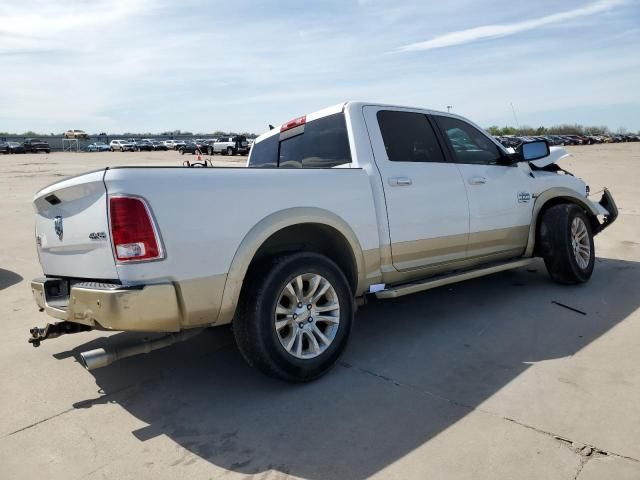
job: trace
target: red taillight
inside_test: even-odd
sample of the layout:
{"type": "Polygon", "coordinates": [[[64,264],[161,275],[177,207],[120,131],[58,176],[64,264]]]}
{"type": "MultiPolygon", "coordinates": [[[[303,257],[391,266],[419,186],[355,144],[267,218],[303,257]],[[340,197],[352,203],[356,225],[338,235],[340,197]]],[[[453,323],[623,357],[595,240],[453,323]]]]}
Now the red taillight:
{"type": "Polygon", "coordinates": [[[111,234],[114,252],[118,261],[122,262],[157,259],[163,258],[163,254],[150,212],[144,200],[134,197],[116,196],[109,199],[111,234]]]}
{"type": "Polygon", "coordinates": [[[280,131],[281,133],[294,128],[304,125],[306,122],[306,114],[305,116],[299,117],[292,120],[282,125],[280,131]]]}

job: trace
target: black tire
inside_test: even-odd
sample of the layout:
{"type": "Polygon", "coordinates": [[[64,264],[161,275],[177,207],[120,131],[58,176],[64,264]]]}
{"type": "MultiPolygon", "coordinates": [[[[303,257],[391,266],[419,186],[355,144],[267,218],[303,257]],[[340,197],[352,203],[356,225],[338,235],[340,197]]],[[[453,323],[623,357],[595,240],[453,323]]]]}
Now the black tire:
{"type": "Polygon", "coordinates": [[[184,153],[184,149],[181,149],[179,150],[180,154],[184,155],[185,151],[184,153]]]}
{"type": "Polygon", "coordinates": [[[226,150],[226,154],[229,156],[233,156],[234,155],[234,151],[232,147],[228,147],[226,150]]]}
{"type": "Polygon", "coordinates": [[[213,149],[210,147],[209,147],[207,152],[209,156],[212,156],[213,154],[213,149]]]}
{"type": "Polygon", "coordinates": [[[592,274],[595,262],[595,251],[590,220],[582,208],[574,204],[560,204],[551,207],[543,213],[539,231],[540,253],[543,258],[548,272],[552,279],[558,283],[565,284],[574,284],[583,283],[589,280],[592,274]],[[587,265],[583,267],[578,263],[572,242],[572,223],[577,217],[585,224],[588,243],[590,248],[587,265]]]}
{"type": "Polygon", "coordinates": [[[345,275],[335,263],[323,255],[309,252],[303,252],[273,259],[256,268],[244,283],[233,327],[235,339],[241,353],[249,364],[266,374],[289,382],[305,382],[313,380],[325,374],[335,363],[346,346],[352,329],[354,310],[353,295],[345,275]],[[322,276],[333,286],[340,304],[339,325],[334,338],[325,351],[310,359],[300,359],[286,351],[277,335],[274,323],[275,319],[274,314],[279,297],[285,285],[297,276],[306,273],[314,273],[322,276]]]}

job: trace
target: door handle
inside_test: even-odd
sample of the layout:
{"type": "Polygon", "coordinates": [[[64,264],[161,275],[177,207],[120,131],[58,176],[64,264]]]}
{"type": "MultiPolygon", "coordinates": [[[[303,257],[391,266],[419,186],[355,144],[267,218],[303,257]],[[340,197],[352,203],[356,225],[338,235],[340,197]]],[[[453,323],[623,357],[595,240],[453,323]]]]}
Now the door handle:
{"type": "Polygon", "coordinates": [[[393,177],[389,178],[389,184],[392,186],[408,186],[412,185],[412,180],[408,177],[393,177]]]}
{"type": "Polygon", "coordinates": [[[487,182],[487,178],[486,177],[478,176],[473,176],[468,179],[468,183],[472,185],[477,185],[484,184],[487,182]]]}

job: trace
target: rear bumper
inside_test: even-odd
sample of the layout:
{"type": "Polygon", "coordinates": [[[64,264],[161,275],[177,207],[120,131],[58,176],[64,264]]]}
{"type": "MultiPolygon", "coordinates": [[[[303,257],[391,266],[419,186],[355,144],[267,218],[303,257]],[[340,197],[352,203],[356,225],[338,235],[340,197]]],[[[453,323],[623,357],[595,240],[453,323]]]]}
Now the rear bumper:
{"type": "Polygon", "coordinates": [[[173,332],[180,330],[180,311],[175,287],[170,283],[166,283],[128,287],[120,285],[91,282],[70,282],[66,279],[52,278],[36,278],[31,283],[32,293],[39,308],[51,316],[58,319],[90,326],[99,329],[126,331],[173,332]]]}

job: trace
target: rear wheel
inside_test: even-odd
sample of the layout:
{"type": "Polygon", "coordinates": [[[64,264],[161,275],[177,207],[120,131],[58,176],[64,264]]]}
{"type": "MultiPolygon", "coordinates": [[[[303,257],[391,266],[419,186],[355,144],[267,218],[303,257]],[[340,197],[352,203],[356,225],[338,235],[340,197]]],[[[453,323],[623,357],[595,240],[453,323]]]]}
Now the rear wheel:
{"type": "Polygon", "coordinates": [[[233,326],[234,335],[239,348],[247,362],[266,374],[288,381],[297,382],[309,381],[321,376],[329,370],[346,346],[351,330],[354,314],[352,293],[344,275],[334,262],[322,255],[305,252],[277,258],[265,264],[245,282],[233,326]]]}
{"type": "Polygon", "coordinates": [[[226,151],[227,155],[230,156],[234,155],[234,151],[232,147],[228,147],[226,151]]]}
{"type": "Polygon", "coordinates": [[[548,272],[554,281],[565,284],[576,284],[588,281],[592,274],[595,261],[595,251],[591,226],[589,219],[581,207],[573,204],[561,204],[549,208],[542,216],[540,228],[540,250],[548,272]]]}

